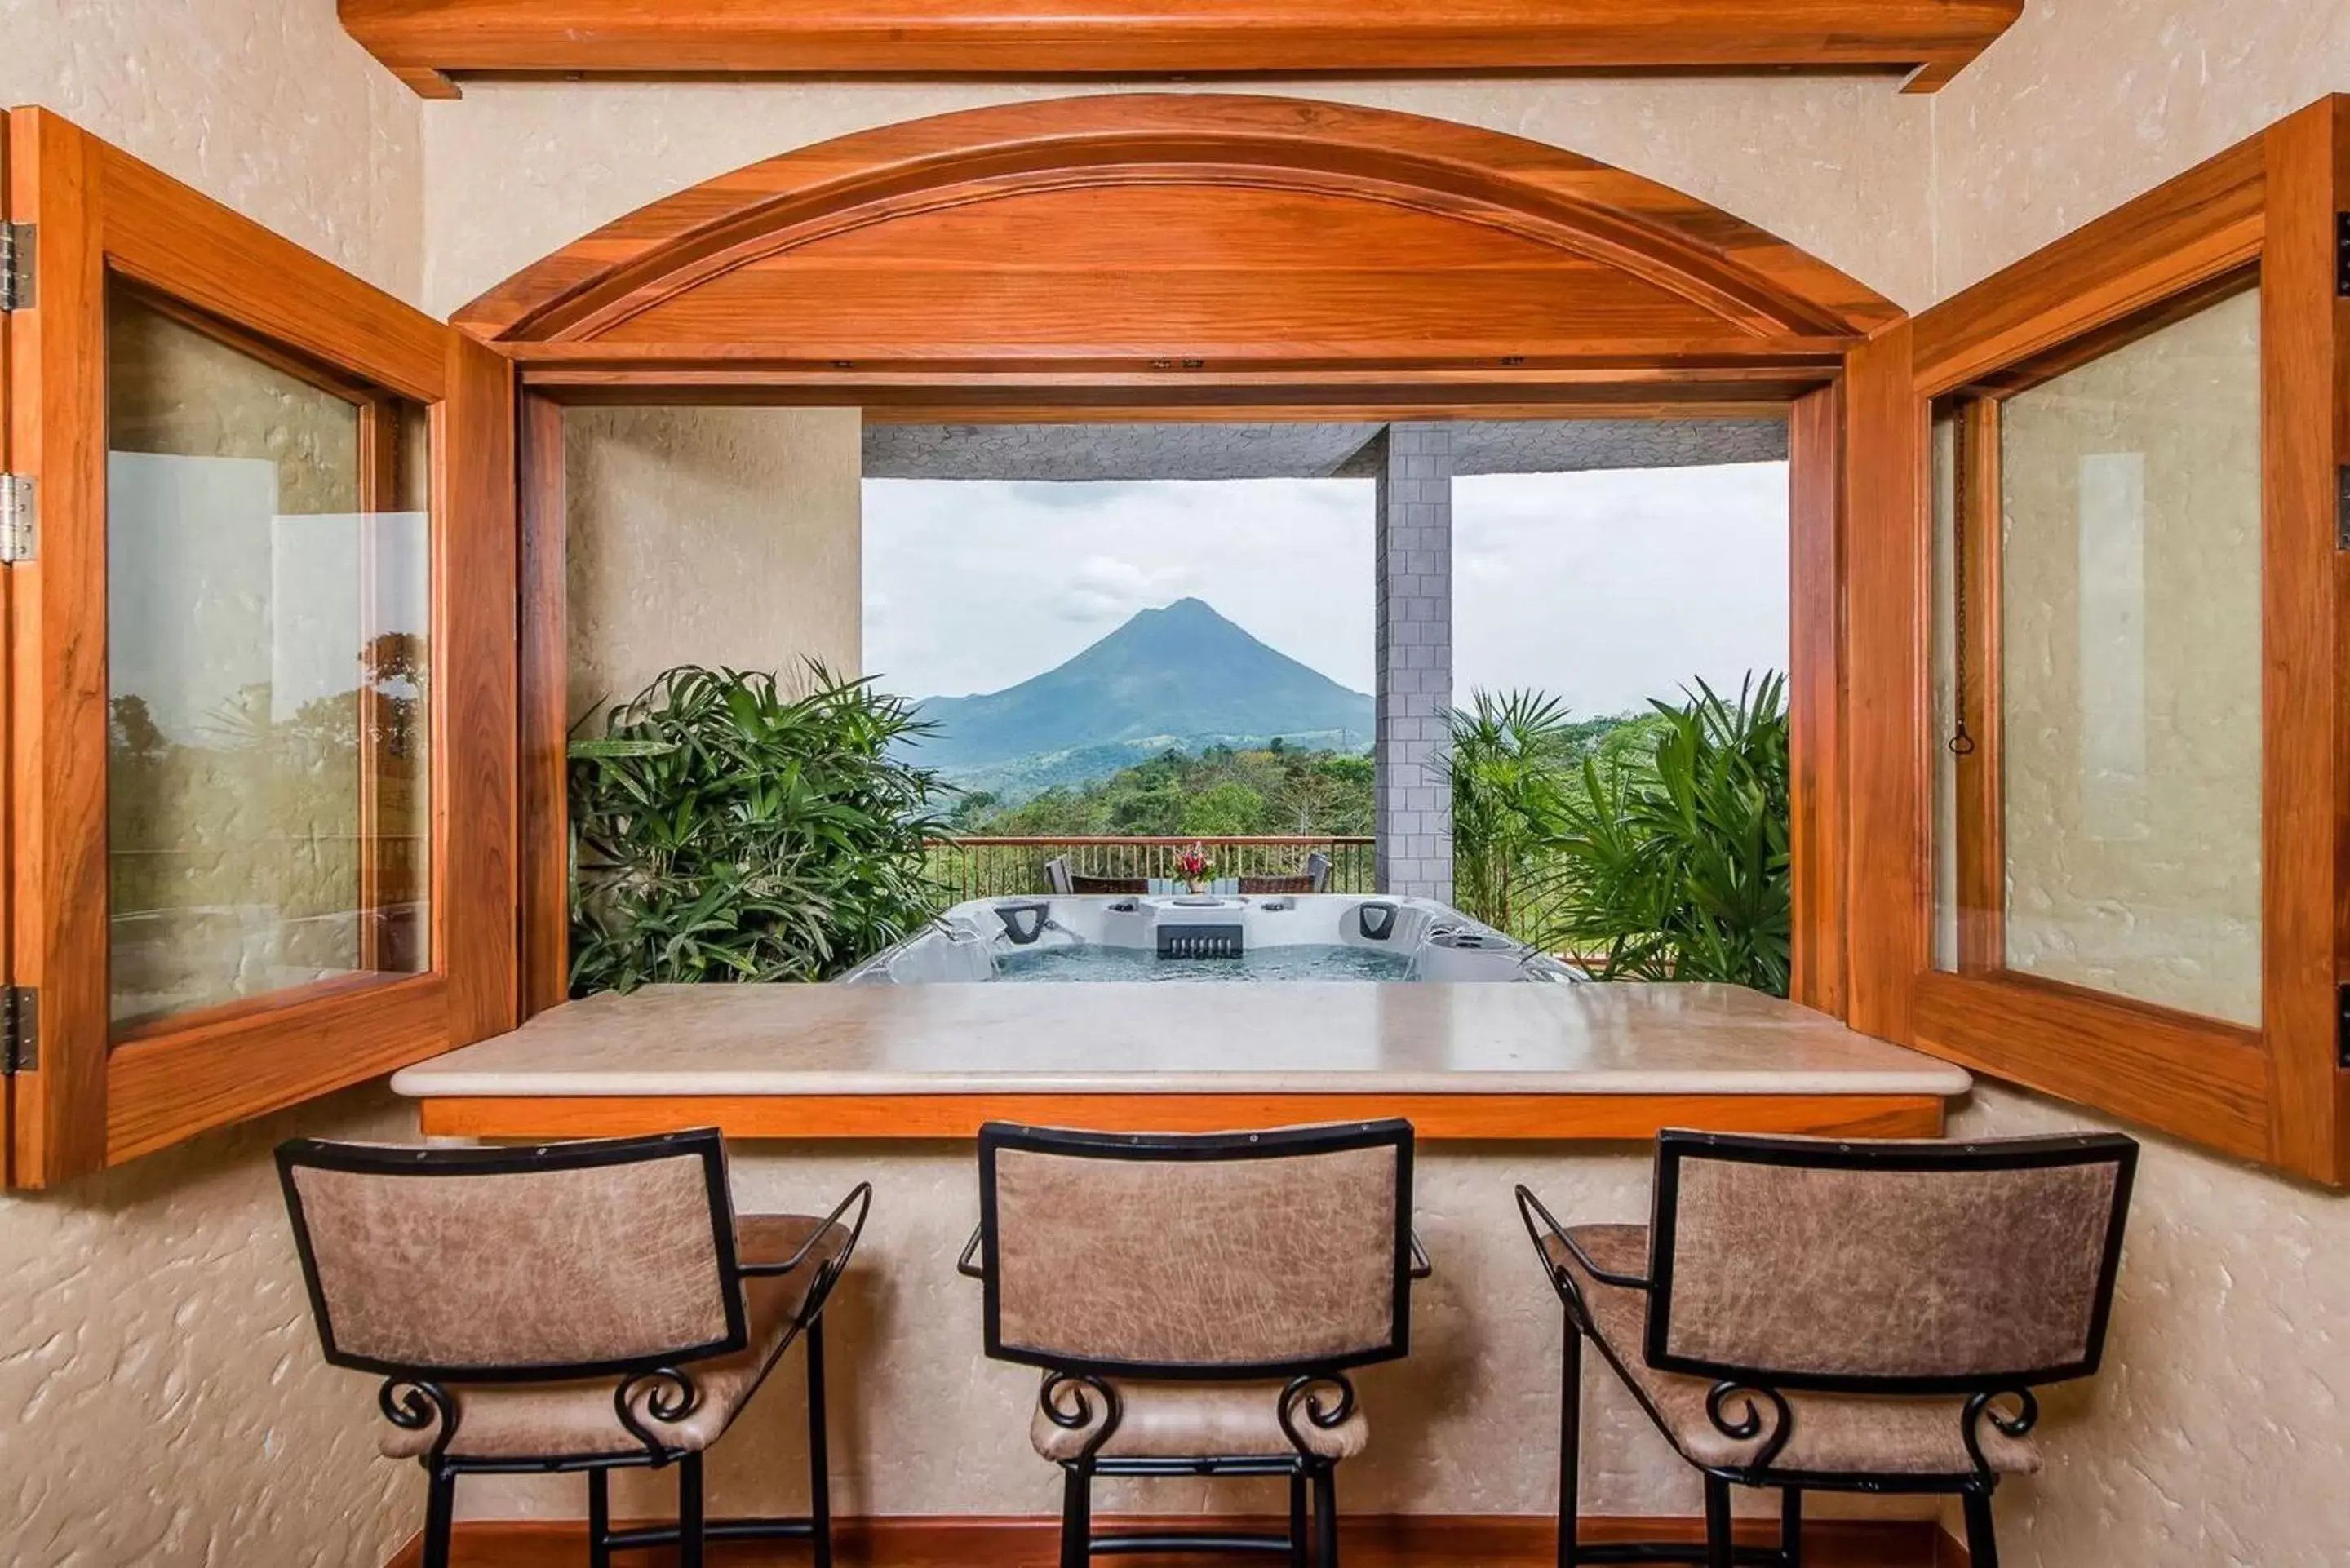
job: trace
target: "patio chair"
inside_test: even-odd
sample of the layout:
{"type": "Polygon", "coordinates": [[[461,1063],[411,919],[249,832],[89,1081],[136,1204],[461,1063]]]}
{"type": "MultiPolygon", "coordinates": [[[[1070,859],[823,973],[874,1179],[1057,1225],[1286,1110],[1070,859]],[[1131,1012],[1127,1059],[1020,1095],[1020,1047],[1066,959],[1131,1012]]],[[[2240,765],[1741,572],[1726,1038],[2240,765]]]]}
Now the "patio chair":
{"type": "Polygon", "coordinates": [[[989,1357],[1043,1369],[1030,1439],[1040,1456],[1064,1469],[1063,1568],[1083,1568],[1097,1552],[1285,1551],[1294,1568],[1307,1563],[1310,1489],[1314,1562],[1337,1568],[1335,1469],[1365,1448],[1369,1431],[1347,1371],[1408,1353],[1411,1281],[1428,1271],[1409,1228],[1413,1132],[1408,1121],[1393,1120],[1251,1133],[1116,1135],[990,1124],[980,1132],[981,1220],[958,1267],[983,1282],[984,1347],[989,1357]],[[1282,1475],[1290,1482],[1287,1533],[1095,1532],[1090,1513],[1093,1480],[1099,1476],[1282,1475]]]}
{"type": "Polygon", "coordinates": [[[1068,877],[1069,886],[1066,891],[1074,895],[1139,895],[1148,891],[1148,880],[1142,877],[1102,877],[1073,874],[1068,877]]]}
{"type": "Polygon", "coordinates": [[[1991,1499],[2002,1476],[2038,1470],[2036,1386],[2094,1374],[2101,1360],[2137,1147],[2116,1134],[1967,1143],[1835,1141],[1665,1131],[1658,1139],[1651,1225],[1561,1225],[1527,1188],[1516,1189],[1521,1215],[1565,1312],[1557,1562],[1564,1568],[1585,1563],[1682,1560],[1721,1568],[1752,1562],[1801,1568],[1802,1497],[1806,1490],[1951,1493],[1960,1496],[1973,1568],[1998,1568],[1991,1499]],[[1582,1343],[1590,1340],[1676,1450],[1704,1475],[1706,1547],[1700,1558],[1667,1545],[1580,1544],[1577,1514],[1582,1343]],[[1732,1547],[1730,1490],[1733,1484],[1781,1491],[1780,1546],[1773,1552],[1732,1547]]]}
{"type": "Polygon", "coordinates": [[[1304,873],[1289,875],[1244,876],[1237,879],[1237,892],[1243,895],[1319,894],[1326,889],[1333,860],[1327,854],[1317,851],[1308,856],[1304,873]]]}
{"type": "Polygon", "coordinates": [[[1072,878],[1068,859],[1064,856],[1056,856],[1044,861],[1044,870],[1049,892],[1066,896],[1073,892],[1072,878]]]}
{"type": "Polygon", "coordinates": [[[817,1568],[832,1562],[821,1314],[859,1238],[871,1192],[861,1183],[827,1217],[733,1214],[720,1134],[706,1130],[654,1137],[488,1148],[433,1148],[290,1140],[276,1156],[317,1328],[328,1364],[381,1375],[382,1453],[420,1461],[429,1477],[421,1568],[449,1563],[455,1480],[470,1473],[585,1471],[588,1480],[588,1562],[604,1568],[615,1550],[674,1546],[681,1568],[700,1568],[706,1537],[807,1539],[817,1568]],[[723,1433],[795,1337],[806,1344],[810,1511],[804,1519],[704,1521],[702,1453],[723,1433]],[[676,1524],[614,1531],[608,1517],[608,1471],[678,1466],[679,1516],[676,1524]]]}

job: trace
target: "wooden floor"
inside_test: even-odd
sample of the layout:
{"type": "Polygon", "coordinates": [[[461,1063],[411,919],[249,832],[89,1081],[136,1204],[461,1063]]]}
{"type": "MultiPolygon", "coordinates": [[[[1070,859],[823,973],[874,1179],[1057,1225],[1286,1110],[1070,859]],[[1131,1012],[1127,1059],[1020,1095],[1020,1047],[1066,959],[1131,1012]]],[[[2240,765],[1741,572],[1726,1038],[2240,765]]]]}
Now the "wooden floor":
{"type": "MultiPolygon", "coordinates": [[[[1510,1516],[1366,1516],[1344,1521],[1341,1551],[1346,1568],[1555,1568],[1555,1536],[1549,1519],[1510,1516]]],[[[904,1517],[841,1521],[837,1533],[839,1568],[1057,1568],[1057,1522],[1052,1520],[904,1517]]],[[[1966,1554],[1957,1542],[1929,1521],[1813,1521],[1804,1532],[1805,1568],[1964,1568],[1966,1554]]],[[[585,1536],[577,1521],[482,1522],[458,1525],[452,1568],[584,1568],[585,1536]]],[[[1586,1542],[1638,1540],[1698,1541],[1702,1532],[1694,1519],[1586,1519],[1586,1542]]],[[[728,1543],[710,1548],[709,1568],[798,1568],[808,1562],[807,1548],[796,1543],[728,1543]]],[[[1134,1526],[1277,1530],[1278,1521],[1184,1519],[1101,1521],[1105,1531],[1134,1526]]],[[[1276,1559],[1136,1556],[1114,1559],[1137,1568],[1276,1559]]],[[[1768,1521],[1740,1521],[1740,1542],[1760,1545],[1775,1543],[1775,1529],[1768,1521]]],[[[630,1552],[628,1568],[672,1568],[674,1556],[667,1552],[630,1552]]],[[[418,1543],[412,1539],[386,1568],[419,1568],[418,1543]]]]}

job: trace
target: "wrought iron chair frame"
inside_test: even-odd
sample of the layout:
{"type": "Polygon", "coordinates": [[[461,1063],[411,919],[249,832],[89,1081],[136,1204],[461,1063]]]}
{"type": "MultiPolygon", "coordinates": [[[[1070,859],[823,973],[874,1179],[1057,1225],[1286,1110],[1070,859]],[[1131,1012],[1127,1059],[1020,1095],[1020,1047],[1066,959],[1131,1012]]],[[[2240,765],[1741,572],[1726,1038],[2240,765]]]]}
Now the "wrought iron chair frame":
{"type": "Polygon", "coordinates": [[[1337,1568],[1336,1460],[1310,1453],[1299,1423],[1333,1429],[1353,1416],[1357,1397],[1347,1371],[1409,1354],[1410,1284],[1433,1270],[1410,1225],[1414,1132],[1409,1121],[1393,1119],[1336,1126],[1215,1134],[1112,1134],[990,1122],[979,1135],[981,1219],[957,1262],[958,1272],[983,1282],[984,1349],[990,1358],[1043,1369],[1037,1404],[1047,1420],[1067,1431],[1091,1426],[1097,1399],[1107,1417],[1076,1459],[1064,1461],[1064,1502],[1060,1568],[1086,1568],[1093,1555],[1189,1552],[1285,1553],[1293,1568],[1337,1568]],[[1100,1360],[1052,1356],[1002,1341],[999,1281],[995,1156],[1003,1149],[1122,1159],[1218,1160],[1287,1158],[1393,1147],[1397,1161],[1396,1269],[1390,1340],[1386,1345],[1337,1356],[1242,1364],[1100,1360]],[[1276,1417],[1295,1452],[1263,1456],[1100,1457],[1099,1452],[1118,1429],[1121,1409],[1113,1377],[1180,1381],[1288,1380],[1279,1397],[1276,1417]],[[1092,1482],[1096,1477],[1215,1477],[1274,1475],[1289,1480],[1288,1529],[1282,1534],[1200,1531],[1094,1532],[1091,1520],[1092,1482]]]}
{"type": "Polygon", "coordinates": [[[2040,1417],[2034,1387],[2095,1374],[2102,1361],[2137,1155],[2136,1141],[2119,1134],[2064,1135],[1980,1144],[1830,1143],[1668,1129],[1658,1136],[1650,1229],[1650,1273],[1636,1277],[1599,1267],[1526,1186],[1514,1189],[1522,1220],[1565,1310],[1557,1561],[1560,1568],[1608,1563],[1693,1563],[1707,1568],[1801,1568],[1802,1497],[1806,1490],[1960,1496],[1973,1568],[1999,1568],[1991,1499],[2001,1479],[1981,1454],[1981,1431],[1985,1420],[2012,1438],[2029,1435],[2040,1417]],[[1936,1171],[2012,1170],[2101,1164],[2116,1166],[2113,1210],[2099,1262],[2085,1357],[2074,1363],[1965,1376],[1846,1376],[1704,1361],[1669,1353],[1673,1251],[1682,1163],[1691,1157],[1785,1167],[1936,1171]],[[1583,1340],[1588,1338],[1661,1432],[1668,1423],[1595,1325],[1569,1271],[1551,1263],[1543,1243],[1554,1237],[1595,1280],[1649,1294],[1642,1359],[1654,1369],[1715,1379],[1707,1401],[1707,1418],[1720,1433],[1737,1441],[1771,1434],[1752,1464],[1698,1467],[1705,1480],[1706,1542],[1581,1542],[1577,1537],[1583,1340]],[[1973,1468],[1954,1473],[1825,1472],[1780,1469],[1773,1462],[1794,1434],[1794,1413],[1783,1390],[1905,1397],[1964,1395],[1961,1436],[1973,1468]],[[1781,1491],[1780,1542],[1774,1547],[1739,1546],[1731,1541],[1731,1486],[1781,1491]]]}
{"type": "Polygon", "coordinates": [[[585,1472],[588,1484],[588,1542],[590,1568],[608,1568],[614,1551],[674,1548],[681,1568],[702,1568],[706,1542],[749,1539],[804,1540],[811,1542],[814,1568],[829,1568],[833,1559],[821,1312],[856,1250],[871,1203],[870,1183],[858,1182],[790,1258],[773,1263],[743,1263],[737,1254],[722,1134],[712,1128],[633,1137],[478,1148],[355,1145],[297,1137],[277,1147],[277,1162],[305,1282],[326,1361],[332,1366],[383,1375],[377,1399],[384,1417],[406,1431],[440,1424],[435,1441],[418,1459],[429,1477],[421,1568],[447,1568],[456,1480],[463,1475],[585,1472]],[[722,1340],[648,1356],[518,1367],[392,1363],[344,1351],[335,1345],[309,1230],[294,1173],[298,1168],[434,1177],[575,1170],[687,1155],[700,1158],[710,1199],[718,1272],[729,1328],[722,1340]],[[806,1516],[706,1519],[702,1454],[665,1443],[636,1417],[637,1396],[659,1421],[682,1420],[699,1407],[702,1395],[690,1371],[694,1363],[741,1351],[749,1344],[742,1281],[792,1272],[854,1208],[846,1244],[820,1271],[777,1352],[776,1362],[796,1339],[805,1343],[811,1508],[806,1516]],[[448,1384],[527,1384],[613,1376],[615,1413],[644,1451],[485,1459],[448,1454],[462,1417],[448,1384]],[[613,1469],[668,1467],[679,1469],[678,1522],[615,1531],[609,1522],[608,1478],[613,1469]]]}

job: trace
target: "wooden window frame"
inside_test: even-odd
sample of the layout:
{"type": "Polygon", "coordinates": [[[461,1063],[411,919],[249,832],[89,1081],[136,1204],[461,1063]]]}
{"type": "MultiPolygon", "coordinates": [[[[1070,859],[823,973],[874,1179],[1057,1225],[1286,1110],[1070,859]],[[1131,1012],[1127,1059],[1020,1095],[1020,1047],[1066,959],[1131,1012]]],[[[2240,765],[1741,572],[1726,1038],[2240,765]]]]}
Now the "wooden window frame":
{"type": "MultiPolygon", "coordinates": [[[[2201,1145],[2332,1185],[2350,1180],[2350,1075],[2342,1069],[2342,981],[2350,976],[2350,558],[2338,548],[2341,474],[2350,468],[2350,300],[2339,291],[2338,214],[2350,211],[2350,97],[2324,99],[1880,336],[1857,361],[1855,484],[1871,540],[1851,584],[1852,751],[1861,769],[1853,797],[1854,1025],[2201,1145]],[[1996,732],[1960,782],[1960,953],[1955,973],[1934,967],[1931,674],[1933,511],[1926,466],[1935,400],[2002,384],[2002,372],[2026,366],[2043,373],[2073,345],[2097,351],[2167,312],[2198,308],[2256,268],[2262,291],[2262,1019],[2254,1029],[2006,971],[2001,961],[1996,732]]],[[[1961,708],[1972,727],[1998,709],[1996,596],[1959,630],[1972,656],[1961,708]]],[[[1962,491],[1996,479],[1997,404],[1967,404],[1956,466],[1962,491]]],[[[1997,583],[1996,529],[1968,527],[1970,595],[1997,583]]]]}
{"type": "MultiPolygon", "coordinates": [[[[1848,1007],[1845,588],[1850,460],[1845,438],[1846,377],[1839,373],[1781,406],[1788,427],[1790,640],[1787,665],[1791,817],[1790,1000],[1842,1020],[1848,1007]]],[[[561,389],[533,389],[526,375],[519,397],[517,473],[519,545],[519,875],[521,1017],[562,1005],[569,995],[570,868],[567,745],[576,716],[568,709],[568,537],[565,410],[588,403],[561,389]]],[[[983,421],[1003,416],[982,400],[957,404],[953,389],[941,387],[922,411],[926,418],[983,421]]],[[[1017,418],[1080,421],[1089,416],[1085,404],[1022,407],[1017,418]]],[[[628,400],[655,406],[691,403],[689,393],[634,388],[628,400]]],[[[1212,406],[1189,405],[1162,410],[1123,410],[1124,417],[1213,418],[1212,406]]],[[[1500,409],[1492,417],[1542,417],[1519,409],[1500,409]]],[[[1232,418],[1264,417],[1263,410],[1240,410],[1232,418]]]]}
{"type": "Polygon", "coordinates": [[[513,369],[500,356],[47,112],[26,108],[7,114],[7,216],[37,226],[35,304],[10,319],[6,466],[33,478],[42,516],[37,558],[7,567],[8,962],[11,983],[38,992],[37,1064],[7,1079],[7,1184],[43,1187],[358,1082],[515,1023],[513,369]],[[341,396],[360,396],[363,491],[381,502],[397,477],[384,408],[368,413],[369,390],[422,406],[430,424],[432,624],[431,969],[414,976],[330,981],[193,1012],[118,1035],[109,1023],[105,527],[107,291],[122,280],[235,346],[255,345],[341,396]]]}

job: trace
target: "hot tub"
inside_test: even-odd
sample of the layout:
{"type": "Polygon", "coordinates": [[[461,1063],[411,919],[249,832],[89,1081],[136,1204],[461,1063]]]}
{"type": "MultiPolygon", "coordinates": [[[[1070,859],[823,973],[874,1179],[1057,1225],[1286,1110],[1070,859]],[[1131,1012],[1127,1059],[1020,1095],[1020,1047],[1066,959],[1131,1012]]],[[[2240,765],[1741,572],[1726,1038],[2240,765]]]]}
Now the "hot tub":
{"type": "Polygon", "coordinates": [[[1413,898],[1326,894],[1272,896],[1068,896],[983,898],[953,906],[917,936],[879,954],[841,978],[840,983],[860,985],[988,981],[1211,981],[1565,982],[1584,978],[1576,970],[1442,904],[1413,898]]]}

